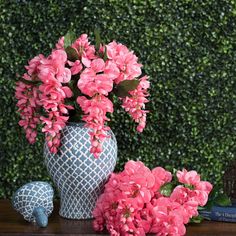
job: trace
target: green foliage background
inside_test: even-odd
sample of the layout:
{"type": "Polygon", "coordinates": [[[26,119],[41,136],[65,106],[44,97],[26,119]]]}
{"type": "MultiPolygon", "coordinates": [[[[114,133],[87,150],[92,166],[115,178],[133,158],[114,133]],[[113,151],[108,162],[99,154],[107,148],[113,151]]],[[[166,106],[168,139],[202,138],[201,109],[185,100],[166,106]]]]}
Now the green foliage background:
{"type": "Polygon", "coordinates": [[[193,168],[199,171],[205,179],[209,179],[214,183],[220,183],[222,174],[228,162],[235,158],[236,148],[236,85],[236,4],[234,0],[208,0],[204,1],[192,0],[130,0],[124,1],[114,0],[80,1],[76,0],[14,1],[2,0],[0,4],[0,25],[1,29],[0,48],[1,67],[0,73],[0,198],[9,197],[16,188],[30,180],[49,179],[43,163],[42,150],[43,136],[39,136],[39,141],[33,147],[28,144],[21,129],[17,124],[19,118],[16,113],[14,94],[14,86],[16,79],[16,74],[24,73],[24,66],[30,58],[40,53],[48,54],[60,36],[64,35],[70,27],[75,29],[77,34],[88,33],[93,40],[93,30],[99,26],[106,43],[114,39],[125,44],[139,56],[145,73],[149,75],[151,83],[149,111],[147,126],[143,134],[136,134],[134,122],[120,108],[113,116],[111,126],[117,137],[119,148],[119,162],[116,170],[120,170],[128,159],[142,160],[150,167],[159,165],[169,168],[193,168]]]}

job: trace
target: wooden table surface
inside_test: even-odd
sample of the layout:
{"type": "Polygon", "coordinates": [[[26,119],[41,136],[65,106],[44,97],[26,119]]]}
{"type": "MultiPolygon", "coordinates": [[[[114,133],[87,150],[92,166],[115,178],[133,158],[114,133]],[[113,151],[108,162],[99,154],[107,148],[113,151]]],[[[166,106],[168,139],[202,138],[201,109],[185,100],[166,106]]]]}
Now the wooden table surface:
{"type": "MultiPolygon", "coordinates": [[[[26,222],[21,215],[20,215],[12,208],[9,200],[0,200],[0,236],[25,236],[34,235],[32,236],[41,235],[53,236],[56,235],[65,236],[69,236],[76,235],[74,236],[84,235],[82,236],[89,235],[89,236],[96,235],[108,235],[106,232],[102,233],[97,233],[93,231],[92,226],[92,220],[67,220],[63,218],[58,215],[59,204],[56,202],[52,216],[49,219],[49,223],[47,228],[39,228],[35,225],[31,223],[26,222]]],[[[187,228],[187,236],[230,236],[236,235],[236,223],[231,223],[211,222],[205,221],[200,224],[188,225],[187,228]]]]}

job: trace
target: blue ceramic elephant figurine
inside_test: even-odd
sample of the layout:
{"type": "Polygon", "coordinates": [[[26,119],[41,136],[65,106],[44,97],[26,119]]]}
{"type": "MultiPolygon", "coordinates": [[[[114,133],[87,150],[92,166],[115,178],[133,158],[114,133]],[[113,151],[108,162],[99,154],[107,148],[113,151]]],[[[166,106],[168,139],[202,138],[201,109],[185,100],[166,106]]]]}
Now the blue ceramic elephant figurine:
{"type": "Polygon", "coordinates": [[[40,181],[34,181],[36,182],[31,182],[24,185],[17,190],[14,194],[12,200],[12,204],[16,211],[23,215],[24,219],[30,222],[36,222],[39,227],[46,227],[48,224],[48,216],[52,213],[53,207],[53,197],[54,193],[53,189],[49,183],[40,181]]]}

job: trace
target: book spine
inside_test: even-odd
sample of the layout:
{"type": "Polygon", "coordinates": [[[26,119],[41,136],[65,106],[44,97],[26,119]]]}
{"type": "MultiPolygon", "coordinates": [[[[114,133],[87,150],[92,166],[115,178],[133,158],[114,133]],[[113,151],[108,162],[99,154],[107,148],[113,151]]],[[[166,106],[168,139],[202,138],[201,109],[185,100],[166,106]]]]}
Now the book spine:
{"type": "Polygon", "coordinates": [[[223,210],[221,210],[213,209],[211,213],[211,219],[217,221],[235,222],[236,222],[236,211],[232,212],[233,211],[227,211],[227,209],[223,210]]]}
{"type": "Polygon", "coordinates": [[[232,222],[236,222],[236,208],[230,208],[232,209],[221,207],[213,207],[211,211],[200,211],[200,215],[201,215],[205,218],[209,220],[216,221],[232,222]]]}

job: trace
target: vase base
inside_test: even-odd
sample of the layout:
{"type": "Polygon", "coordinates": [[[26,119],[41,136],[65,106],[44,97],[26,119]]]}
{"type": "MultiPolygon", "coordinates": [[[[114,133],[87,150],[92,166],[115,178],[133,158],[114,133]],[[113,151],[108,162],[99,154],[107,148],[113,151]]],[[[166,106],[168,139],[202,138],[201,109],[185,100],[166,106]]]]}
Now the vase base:
{"type": "Polygon", "coordinates": [[[92,220],[95,218],[91,216],[92,217],[86,218],[80,217],[76,217],[61,215],[59,212],[60,217],[61,217],[67,220],[92,220]]]}
{"type": "Polygon", "coordinates": [[[72,214],[70,215],[64,214],[60,212],[59,213],[60,217],[65,218],[63,219],[74,220],[90,220],[94,219],[94,217],[90,215],[91,216],[86,216],[79,214],[72,214]]]}

